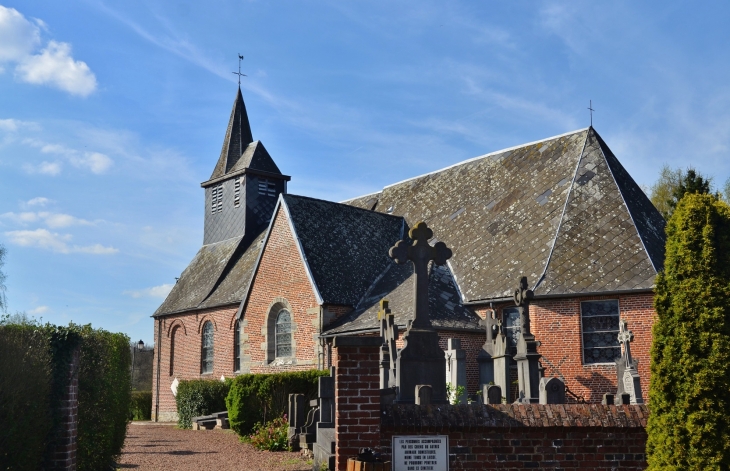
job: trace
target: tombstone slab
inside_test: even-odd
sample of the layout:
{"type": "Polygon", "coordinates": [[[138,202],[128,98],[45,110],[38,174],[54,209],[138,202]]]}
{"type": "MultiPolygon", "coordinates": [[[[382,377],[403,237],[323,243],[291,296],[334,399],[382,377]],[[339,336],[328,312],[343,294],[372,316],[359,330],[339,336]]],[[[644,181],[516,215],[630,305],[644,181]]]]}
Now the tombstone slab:
{"type": "Polygon", "coordinates": [[[493,405],[502,403],[502,390],[500,386],[496,385],[483,385],[482,393],[484,404],[489,404],[493,405]]]}
{"type": "Polygon", "coordinates": [[[565,384],[563,380],[557,377],[550,378],[541,378],[539,385],[539,404],[565,404],[566,400],[565,393],[565,384]]]}

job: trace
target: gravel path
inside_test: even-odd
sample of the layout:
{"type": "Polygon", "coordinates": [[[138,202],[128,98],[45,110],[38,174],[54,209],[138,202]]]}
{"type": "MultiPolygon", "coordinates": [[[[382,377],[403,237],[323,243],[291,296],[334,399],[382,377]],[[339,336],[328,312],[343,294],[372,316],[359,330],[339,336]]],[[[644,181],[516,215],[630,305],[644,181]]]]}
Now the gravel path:
{"type": "Polygon", "coordinates": [[[195,431],[178,429],[173,426],[134,422],[128,426],[127,436],[118,469],[156,470],[194,470],[213,469],[217,471],[264,470],[311,470],[312,466],[297,453],[260,451],[245,443],[240,442],[235,434],[228,430],[195,431]]]}

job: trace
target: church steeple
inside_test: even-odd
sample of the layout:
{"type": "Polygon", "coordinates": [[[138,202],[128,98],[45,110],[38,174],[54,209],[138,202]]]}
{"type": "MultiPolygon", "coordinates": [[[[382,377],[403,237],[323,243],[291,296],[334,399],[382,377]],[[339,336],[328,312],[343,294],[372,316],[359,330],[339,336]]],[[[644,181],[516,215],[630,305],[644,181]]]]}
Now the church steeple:
{"type": "Polygon", "coordinates": [[[210,178],[211,180],[222,176],[229,172],[235,165],[249,144],[253,142],[252,134],[247,114],[240,87],[239,87],[234,102],[231,113],[220,156],[216,166],[210,178]]]}
{"type": "Polygon", "coordinates": [[[220,156],[210,178],[201,184],[205,191],[205,211],[204,244],[210,244],[236,237],[243,236],[243,245],[249,244],[268,225],[279,194],[286,193],[286,184],[290,177],[282,173],[261,142],[253,139],[243,98],[239,86],[233,106],[220,156]]]}

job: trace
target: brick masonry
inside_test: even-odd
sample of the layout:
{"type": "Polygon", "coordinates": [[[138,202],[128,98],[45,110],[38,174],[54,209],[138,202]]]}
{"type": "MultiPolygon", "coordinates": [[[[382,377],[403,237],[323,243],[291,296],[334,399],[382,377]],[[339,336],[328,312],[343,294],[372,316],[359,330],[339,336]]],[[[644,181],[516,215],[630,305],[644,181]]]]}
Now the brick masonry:
{"type": "Polygon", "coordinates": [[[646,468],[645,448],[648,411],[647,406],[603,406],[599,404],[536,405],[510,405],[486,406],[479,404],[451,406],[380,405],[378,385],[378,347],[376,338],[367,342],[361,339],[336,339],[334,344],[337,448],[336,458],[337,470],[346,470],[347,458],[355,456],[361,447],[371,447],[382,453],[385,460],[391,457],[391,440],[394,435],[449,435],[449,466],[452,471],[470,469],[551,469],[642,470],[646,468]]]}
{"type": "Polygon", "coordinates": [[[80,352],[78,348],[72,354],[70,363],[65,392],[59,403],[59,408],[61,412],[61,418],[54,445],[50,452],[50,469],[56,471],[75,471],[77,464],[78,413],[78,397],[79,387],[78,380],[80,361],[80,352]]]}

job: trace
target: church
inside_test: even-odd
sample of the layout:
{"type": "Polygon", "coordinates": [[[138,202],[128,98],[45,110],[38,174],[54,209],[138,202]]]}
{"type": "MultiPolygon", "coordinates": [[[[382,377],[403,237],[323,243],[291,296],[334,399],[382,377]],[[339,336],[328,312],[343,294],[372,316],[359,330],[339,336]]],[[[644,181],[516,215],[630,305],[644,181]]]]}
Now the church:
{"type": "Polygon", "coordinates": [[[245,373],[266,373],[329,367],[332,363],[332,344],[334,337],[378,335],[378,303],[386,298],[402,333],[411,317],[414,293],[412,264],[397,265],[387,253],[418,221],[425,221],[435,234],[430,243],[445,242],[454,253],[446,265],[429,267],[429,316],[444,349],[448,339],[459,339],[466,356],[467,392],[471,395],[480,389],[480,353],[486,340],[485,318],[497,319],[510,340],[513,353],[519,328],[513,293],[523,275],[534,293],[530,309],[531,329],[538,341],[543,375],[563,378],[570,401],[600,402],[603,394],[617,391],[615,359],[620,356],[619,321],[624,319],[635,336],[631,351],[638,364],[642,389],[648,391],[654,280],[664,263],[665,221],[593,127],[483,155],[422,176],[407,176],[375,193],[337,203],[287,193],[288,175],[284,175],[261,142],[254,140],[240,87],[233,105],[220,156],[209,179],[201,184],[205,195],[204,242],[154,316],[156,352],[153,391],[153,420],[176,420],[174,389],[179,380],[229,377],[245,373]]]}

